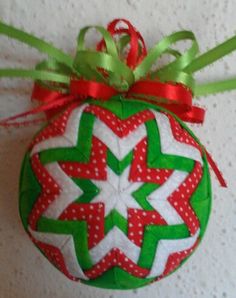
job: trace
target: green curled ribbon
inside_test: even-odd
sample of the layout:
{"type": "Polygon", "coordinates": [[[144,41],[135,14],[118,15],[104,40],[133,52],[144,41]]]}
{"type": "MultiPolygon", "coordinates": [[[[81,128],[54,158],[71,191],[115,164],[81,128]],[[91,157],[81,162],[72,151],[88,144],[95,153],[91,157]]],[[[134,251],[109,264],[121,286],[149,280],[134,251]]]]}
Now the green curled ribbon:
{"type": "MultiPolygon", "coordinates": [[[[204,110],[192,105],[192,96],[204,96],[215,93],[236,89],[236,78],[201,84],[195,82],[194,73],[236,50],[236,35],[212,49],[200,55],[197,41],[193,33],[189,31],[176,32],[163,38],[148,52],[141,34],[125,19],[116,19],[110,23],[106,29],[100,26],[88,26],[83,28],[78,35],[76,54],[74,58],[41,39],[16,28],[0,22],[0,34],[15,39],[28,45],[47,55],[47,59],[37,64],[34,69],[10,68],[0,69],[0,77],[15,77],[32,79],[36,82],[31,96],[39,101],[41,105],[31,110],[1,121],[0,126],[8,126],[10,122],[18,118],[42,112],[49,112],[50,108],[56,110],[75,100],[83,100],[90,97],[95,99],[108,100],[113,96],[120,93],[125,97],[136,98],[140,100],[149,101],[157,105],[161,106],[174,113],[182,120],[194,123],[202,123],[204,118],[204,110]],[[103,37],[94,50],[87,48],[85,44],[86,33],[93,28],[103,37]],[[174,48],[175,43],[188,41],[192,44],[185,52],[181,53],[174,48]],[[168,55],[175,59],[161,67],[154,67],[162,55],[168,55]],[[126,27],[116,27],[121,22],[125,23],[126,27]]],[[[218,168],[207,151],[205,150],[208,160],[216,174],[222,186],[227,186],[218,168]]],[[[30,121],[22,123],[37,123],[39,119],[30,121]]]]}
{"type": "Polygon", "coordinates": [[[199,56],[199,50],[197,41],[193,33],[189,31],[183,31],[177,32],[165,37],[155,45],[139,63],[132,70],[127,64],[123,53],[131,39],[129,34],[124,32],[116,42],[110,32],[101,26],[89,26],[82,29],[79,34],[77,41],[77,51],[74,58],[41,39],[6,24],[0,21],[0,34],[4,35],[22,42],[34,48],[43,53],[47,54],[48,59],[36,65],[35,69],[23,69],[19,68],[15,69],[0,69],[0,77],[16,77],[32,79],[52,90],[59,90],[64,92],[68,92],[70,83],[72,77],[81,78],[88,80],[94,80],[109,85],[121,92],[127,91],[136,82],[143,79],[157,80],[164,83],[169,82],[185,85],[196,96],[201,96],[229,90],[236,89],[236,78],[220,81],[201,84],[196,83],[193,74],[223,57],[236,50],[236,38],[235,36],[203,54],[199,56]],[[85,37],[87,33],[92,28],[96,29],[101,35],[105,45],[101,51],[88,49],[85,45],[85,37]],[[173,61],[162,67],[152,70],[153,66],[163,54],[175,57],[173,61]],[[183,54],[172,48],[179,41],[191,41],[191,46],[183,54]]]}

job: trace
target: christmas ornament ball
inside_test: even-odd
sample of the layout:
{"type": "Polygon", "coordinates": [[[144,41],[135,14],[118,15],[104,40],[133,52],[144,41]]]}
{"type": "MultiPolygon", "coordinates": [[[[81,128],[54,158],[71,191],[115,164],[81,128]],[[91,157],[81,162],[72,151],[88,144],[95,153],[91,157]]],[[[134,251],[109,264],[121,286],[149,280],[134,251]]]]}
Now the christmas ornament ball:
{"type": "Polygon", "coordinates": [[[204,149],[192,132],[177,117],[158,106],[136,100],[123,98],[119,95],[106,102],[88,100],[82,104],[73,103],[57,116],[35,136],[28,149],[22,166],[20,182],[20,200],[19,205],[21,218],[25,229],[34,243],[49,261],[69,278],[93,286],[117,289],[128,289],[140,287],[164,277],[179,268],[182,264],[196,248],[204,235],[209,216],[211,204],[211,188],[209,171],[204,149]]]}

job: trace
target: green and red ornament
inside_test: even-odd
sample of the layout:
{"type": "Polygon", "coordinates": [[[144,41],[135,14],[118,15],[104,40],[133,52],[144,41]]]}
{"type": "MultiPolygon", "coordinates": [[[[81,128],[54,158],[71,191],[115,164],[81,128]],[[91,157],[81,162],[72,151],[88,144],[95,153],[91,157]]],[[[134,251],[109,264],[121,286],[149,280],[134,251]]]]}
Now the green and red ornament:
{"type": "Polygon", "coordinates": [[[204,109],[193,105],[191,98],[236,88],[235,79],[197,85],[192,74],[236,49],[236,36],[202,55],[198,55],[198,46],[193,33],[188,31],[177,32],[164,38],[148,52],[141,34],[126,20],[118,19],[111,22],[106,29],[98,26],[85,28],[80,31],[75,59],[42,40],[6,24],[0,22],[0,33],[25,43],[48,55],[48,60],[42,61],[33,69],[0,69],[0,77],[22,77],[36,80],[31,98],[37,100],[40,105],[26,112],[0,121],[1,127],[28,125],[43,119],[25,120],[26,116],[44,112],[46,124],[30,143],[22,165],[19,194],[20,198],[19,209],[24,228],[34,243],[48,260],[71,280],[102,288],[125,289],[137,288],[161,279],[179,268],[198,246],[205,232],[211,208],[211,187],[208,163],[212,166],[222,186],[226,186],[224,179],[208,152],[184,122],[204,123],[204,109]],[[90,28],[94,28],[103,36],[95,51],[85,47],[85,35],[90,28]],[[156,62],[164,53],[174,57],[173,61],[160,68],[152,69],[156,62]],[[186,40],[193,44],[183,53],[172,48],[175,43],[186,40]]]}

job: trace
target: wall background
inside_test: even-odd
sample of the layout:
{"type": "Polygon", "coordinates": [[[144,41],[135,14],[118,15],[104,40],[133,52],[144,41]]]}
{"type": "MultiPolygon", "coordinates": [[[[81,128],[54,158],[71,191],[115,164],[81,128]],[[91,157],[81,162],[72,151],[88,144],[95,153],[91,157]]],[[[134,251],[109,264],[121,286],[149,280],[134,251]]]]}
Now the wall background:
{"type": "MultiPolygon", "coordinates": [[[[46,260],[32,244],[23,230],[18,213],[18,180],[21,162],[27,145],[38,128],[34,127],[6,130],[0,128],[0,298],[28,298],[75,297],[86,298],[95,297],[116,298],[121,297],[152,298],[156,297],[169,298],[236,298],[236,260],[235,256],[236,244],[236,198],[235,194],[236,184],[235,180],[236,144],[236,90],[198,100],[209,110],[203,127],[193,127],[193,129],[214,156],[228,181],[229,189],[221,189],[215,179],[214,174],[212,176],[214,199],[211,217],[204,241],[187,263],[176,273],[158,283],[134,291],[106,291],[70,282],[46,260]]],[[[102,0],[98,1],[60,0],[55,1],[51,0],[0,0],[0,18],[6,22],[34,33],[38,36],[52,42],[57,46],[69,52],[74,53],[77,33],[82,26],[93,24],[105,25],[114,18],[119,17],[127,18],[140,30],[150,47],[163,36],[181,29],[191,29],[196,35],[202,52],[236,33],[235,26],[235,18],[236,2],[225,0],[190,1],[176,0],[163,1],[153,0],[102,0]]],[[[1,79],[0,84],[0,117],[8,116],[24,110],[31,106],[29,100],[32,83],[21,80],[13,80],[1,79]]],[[[0,37],[0,67],[15,66],[31,67],[44,56],[24,45],[0,37]]],[[[224,78],[225,76],[236,75],[235,53],[196,75],[199,81],[224,78]]],[[[95,40],[91,37],[90,42],[95,40]]]]}

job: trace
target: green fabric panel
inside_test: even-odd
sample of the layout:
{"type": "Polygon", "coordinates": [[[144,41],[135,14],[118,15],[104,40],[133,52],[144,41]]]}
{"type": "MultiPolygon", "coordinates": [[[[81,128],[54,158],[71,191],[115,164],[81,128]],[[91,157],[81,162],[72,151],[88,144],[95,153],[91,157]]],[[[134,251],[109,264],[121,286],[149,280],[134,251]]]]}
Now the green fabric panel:
{"type": "Polygon", "coordinates": [[[80,264],[83,269],[88,269],[92,267],[92,263],[91,259],[89,255],[87,241],[87,223],[84,221],[63,221],[45,218],[46,217],[41,217],[37,224],[37,231],[42,232],[48,233],[65,234],[72,235],[74,240],[75,249],[78,260],[80,264]]]}
{"type": "Polygon", "coordinates": [[[110,111],[116,115],[118,117],[122,119],[122,103],[120,99],[120,97],[119,95],[115,97],[115,100],[109,99],[109,101],[96,101],[92,99],[87,100],[86,102],[91,104],[94,105],[102,107],[110,111]]]}
{"type": "Polygon", "coordinates": [[[195,213],[197,216],[200,222],[200,228],[201,226],[200,233],[200,238],[202,238],[205,232],[209,218],[211,208],[211,201],[209,197],[205,200],[200,202],[193,202],[192,205],[193,208],[195,213]]]}
{"type": "Polygon", "coordinates": [[[115,114],[118,118],[123,119],[125,119],[133,115],[146,109],[147,109],[147,107],[146,103],[141,103],[143,102],[137,101],[134,105],[134,101],[125,99],[123,96],[119,95],[112,97],[109,101],[103,101],[105,102],[100,101],[88,100],[89,103],[105,108],[115,114]]]}
{"type": "Polygon", "coordinates": [[[144,279],[146,278],[141,278],[135,277],[118,267],[115,267],[114,270],[115,274],[115,278],[120,287],[125,289],[141,287],[151,282],[154,278],[150,278],[144,279]]]}
{"type": "Polygon", "coordinates": [[[157,184],[151,183],[144,183],[139,189],[132,193],[132,195],[143,209],[146,210],[155,210],[150,204],[147,199],[148,195],[152,193],[154,191],[159,187],[157,184]]]}
{"type": "Polygon", "coordinates": [[[121,99],[122,103],[123,113],[123,118],[121,119],[125,119],[137,113],[142,112],[142,111],[147,109],[147,107],[145,103],[138,102],[135,104],[131,101],[126,100],[128,99],[123,98],[121,99]]]}
{"type": "Polygon", "coordinates": [[[117,286],[116,281],[114,277],[114,269],[111,269],[105,272],[100,276],[98,278],[86,281],[87,280],[81,280],[82,283],[87,285],[101,288],[116,289],[117,289],[117,286]]]}
{"type": "Polygon", "coordinates": [[[30,156],[28,152],[27,152],[24,158],[21,169],[19,187],[19,211],[22,221],[24,228],[27,229],[28,223],[28,218],[31,211],[41,191],[41,187],[32,169],[30,161],[30,156]]]}
{"type": "Polygon", "coordinates": [[[194,210],[194,211],[200,222],[200,228],[201,226],[200,234],[200,238],[202,238],[205,232],[209,218],[211,210],[212,201],[211,194],[211,185],[210,176],[207,159],[205,154],[204,153],[203,159],[204,163],[203,168],[203,176],[196,190],[193,194],[190,200],[191,205],[194,210]]]}
{"type": "Polygon", "coordinates": [[[207,167],[206,169],[206,164],[204,161],[203,168],[203,175],[201,180],[199,183],[197,188],[194,193],[193,193],[190,201],[191,203],[196,202],[200,202],[204,200],[208,199],[209,195],[208,190],[208,177],[209,173],[207,167]]]}
{"type": "Polygon", "coordinates": [[[58,162],[67,161],[85,163],[89,162],[88,161],[86,155],[76,147],[68,148],[64,148],[48,149],[44,151],[40,152],[40,155],[39,153],[41,163],[45,165],[45,164],[58,161],[58,162]]]}
{"type": "Polygon", "coordinates": [[[90,181],[92,180],[77,178],[72,178],[73,181],[82,189],[83,193],[76,201],[75,199],[75,203],[89,203],[95,196],[99,194],[100,190],[95,184],[90,181]]]}
{"type": "Polygon", "coordinates": [[[186,225],[184,224],[179,225],[166,226],[166,225],[161,226],[151,225],[145,226],[143,241],[142,247],[138,263],[139,266],[149,269],[151,269],[154,259],[158,242],[161,239],[179,239],[186,238],[190,236],[189,231],[186,225]]]}
{"type": "Polygon", "coordinates": [[[155,120],[150,120],[145,123],[147,129],[148,143],[148,154],[147,158],[148,158],[147,162],[149,167],[158,168],[172,169],[185,171],[190,173],[193,169],[194,165],[194,161],[188,158],[182,156],[178,156],[163,154],[161,151],[160,137],[158,129],[158,127],[155,120]]]}
{"type": "Polygon", "coordinates": [[[177,225],[149,225],[145,227],[145,233],[144,237],[145,239],[146,234],[153,234],[158,240],[163,239],[180,239],[185,238],[190,236],[188,228],[186,225],[187,224],[181,224],[177,225]]]}
{"type": "Polygon", "coordinates": [[[128,228],[127,221],[118,211],[114,210],[112,210],[105,219],[105,234],[106,234],[115,226],[117,226],[123,233],[127,235],[128,231],[128,228]]]}
{"type": "Polygon", "coordinates": [[[43,164],[46,164],[50,162],[61,161],[75,161],[83,163],[88,163],[90,159],[91,148],[92,142],[92,132],[95,119],[94,115],[87,113],[83,113],[80,120],[77,145],[72,147],[58,148],[45,150],[42,152],[40,152],[40,159],[43,164]]]}
{"type": "Polygon", "coordinates": [[[22,164],[20,176],[20,191],[25,192],[23,191],[27,191],[30,189],[34,189],[36,186],[36,189],[40,190],[41,188],[39,184],[38,183],[37,178],[34,173],[31,166],[31,161],[29,152],[27,152],[24,157],[22,164]]]}
{"type": "Polygon", "coordinates": [[[203,232],[205,232],[210,216],[210,215],[212,208],[212,192],[211,177],[209,169],[208,161],[207,160],[206,153],[204,153],[204,158],[205,166],[207,170],[207,174],[208,182],[207,181],[208,193],[209,200],[208,215],[207,221],[205,225],[204,227],[203,225],[203,232]]]}
{"type": "Polygon", "coordinates": [[[117,159],[113,153],[108,149],[107,154],[107,163],[110,168],[118,175],[121,175],[125,169],[126,169],[129,164],[131,164],[133,157],[133,151],[132,151],[125,156],[122,160],[117,159]]]}
{"type": "Polygon", "coordinates": [[[135,277],[118,267],[113,267],[102,275],[94,280],[86,281],[83,280],[82,283],[92,286],[103,288],[124,290],[138,288],[146,285],[151,282],[155,278],[150,278],[148,279],[135,277]]]}
{"type": "Polygon", "coordinates": [[[95,116],[89,113],[83,113],[81,117],[79,128],[78,137],[77,148],[85,155],[87,162],[90,160],[91,147],[92,143],[92,134],[94,122],[96,118],[95,117],[95,116]]]}

